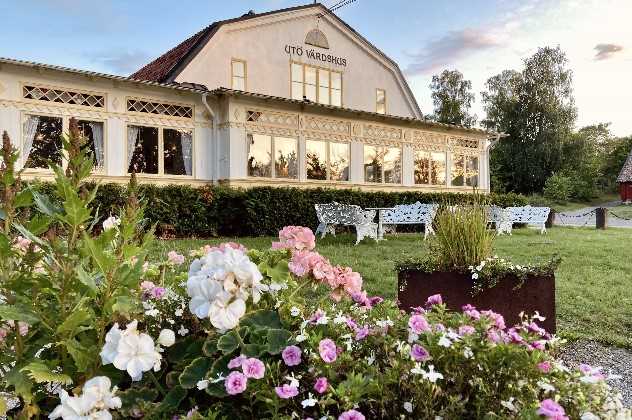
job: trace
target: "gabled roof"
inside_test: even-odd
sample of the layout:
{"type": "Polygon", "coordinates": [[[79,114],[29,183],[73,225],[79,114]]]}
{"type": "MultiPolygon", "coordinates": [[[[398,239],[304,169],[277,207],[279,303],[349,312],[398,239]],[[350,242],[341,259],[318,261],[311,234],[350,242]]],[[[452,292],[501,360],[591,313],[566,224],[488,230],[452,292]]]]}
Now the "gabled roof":
{"type": "Polygon", "coordinates": [[[351,32],[393,66],[401,76],[404,88],[409,96],[415,110],[419,116],[423,115],[418,105],[415,97],[397,63],[388,56],[335,14],[320,3],[311,3],[304,5],[286,8],[257,14],[252,11],[239,17],[215,22],[208,26],[146,65],[131,75],[131,79],[148,80],[163,83],[169,83],[174,82],[176,77],[208,42],[223,25],[244,21],[264,16],[311,8],[321,8],[324,14],[332,17],[351,32]]]}
{"type": "Polygon", "coordinates": [[[632,182],[632,151],[631,151],[627,158],[627,159],[622,168],[617,178],[617,182],[621,183],[628,182],[632,182]]]}

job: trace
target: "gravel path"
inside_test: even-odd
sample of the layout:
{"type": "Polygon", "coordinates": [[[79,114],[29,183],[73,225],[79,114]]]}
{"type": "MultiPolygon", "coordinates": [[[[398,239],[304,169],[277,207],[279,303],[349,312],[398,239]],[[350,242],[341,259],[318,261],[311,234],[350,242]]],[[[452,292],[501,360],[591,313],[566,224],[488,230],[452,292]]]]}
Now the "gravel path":
{"type": "Polygon", "coordinates": [[[609,346],[593,341],[576,341],[568,344],[562,352],[561,357],[565,364],[571,367],[576,367],[581,363],[585,363],[595,366],[601,366],[605,374],[621,375],[621,378],[608,380],[609,384],[621,393],[623,398],[622,403],[627,407],[632,407],[632,350],[609,346]]]}

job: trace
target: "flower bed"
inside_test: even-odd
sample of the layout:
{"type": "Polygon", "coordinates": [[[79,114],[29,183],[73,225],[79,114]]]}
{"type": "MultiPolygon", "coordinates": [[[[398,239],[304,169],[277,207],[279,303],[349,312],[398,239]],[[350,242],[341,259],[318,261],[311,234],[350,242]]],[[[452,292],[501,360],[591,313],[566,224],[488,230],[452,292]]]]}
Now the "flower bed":
{"type": "Polygon", "coordinates": [[[96,191],[84,187],[91,165],[73,119],[70,137],[63,139],[70,161],[66,172],[54,166],[60,207],[31,190],[22,189],[11,164],[18,158],[5,144],[3,159],[10,164],[0,169],[3,181],[2,226],[0,233],[0,414],[27,419],[47,415],[52,419],[108,418],[313,418],[346,420],[372,418],[489,418],[492,412],[501,418],[614,418],[629,415],[611,392],[600,369],[586,366],[570,371],[551,356],[561,341],[538,326],[536,319],[528,319],[508,329],[501,315],[469,307],[463,312],[449,311],[437,295],[406,316],[393,303],[364,293],[360,274],[347,267],[335,266],[314,250],[314,234],[305,227],[284,227],[279,242],[265,250],[247,250],[234,242],[192,251],[190,256],[169,252],[161,262],[146,259],[153,235],[142,233],[143,205],[132,181],[125,206],[98,228],[88,207],[96,191]],[[21,220],[16,209],[35,204],[43,217],[21,220]]]}

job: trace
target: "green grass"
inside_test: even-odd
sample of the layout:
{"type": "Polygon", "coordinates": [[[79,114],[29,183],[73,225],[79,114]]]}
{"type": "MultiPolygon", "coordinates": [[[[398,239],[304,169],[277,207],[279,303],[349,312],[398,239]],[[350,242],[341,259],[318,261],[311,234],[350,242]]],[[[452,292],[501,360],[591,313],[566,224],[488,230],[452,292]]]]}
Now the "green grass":
{"type": "MultiPolygon", "coordinates": [[[[616,214],[618,216],[626,218],[632,218],[632,205],[629,204],[627,205],[622,204],[622,205],[617,206],[610,209],[609,210],[616,214]]],[[[610,216],[613,217],[615,216],[610,216]]]]}
{"type": "MultiPolygon", "coordinates": [[[[496,255],[509,257],[517,263],[522,264],[547,260],[556,253],[564,259],[557,273],[557,321],[559,334],[570,339],[587,338],[621,346],[632,347],[632,272],[630,246],[632,239],[632,229],[610,229],[603,231],[587,228],[567,228],[557,227],[549,230],[548,234],[540,235],[532,229],[514,229],[512,236],[497,237],[494,248],[496,255]]],[[[366,288],[370,293],[392,298],[396,297],[396,275],[393,262],[410,257],[419,256],[426,252],[426,244],[420,235],[400,234],[396,236],[388,236],[388,240],[378,244],[368,240],[356,246],[351,235],[330,236],[317,242],[317,250],[336,264],[349,265],[362,274],[366,288]]],[[[251,248],[263,248],[269,246],[273,238],[222,238],[209,240],[189,240],[157,241],[153,256],[164,255],[170,250],[174,249],[184,252],[208,243],[214,244],[229,240],[237,241],[251,248]]]]}

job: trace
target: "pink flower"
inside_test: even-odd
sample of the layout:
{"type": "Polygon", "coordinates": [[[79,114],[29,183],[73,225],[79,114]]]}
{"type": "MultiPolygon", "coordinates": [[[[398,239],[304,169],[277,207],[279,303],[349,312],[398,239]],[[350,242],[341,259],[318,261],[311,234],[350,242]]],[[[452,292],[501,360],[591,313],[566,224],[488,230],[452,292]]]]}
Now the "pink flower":
{"type": "Polygon", "coordinates": [[[230,360],[227,366],[228,366],[229,369],[233,369],[241,367],[243,362],[248,358],[244,355],[240,355],[230,360]]]}
{"type": "Polygon", "coordinates": [[[443,303],[442,298],[443,297],[439,294],[435,294],[428,297],[426,304],[427,307],[430,307],[435,305],[439,305],[443,303]]]}
{"type": "Polygon", "coordinates": [[[330,339],[326,338],[321,340],[319,344],[319,353],[322,359],[326,363],[330,363],[334,362],[337,358],[337,351],[336,344],[330,339]]]}
{"type": "Polygon", "coordinates": [[[246,389],[247,385],[247,378],[242,372],[234,371],[229,374],[225,380],[225,387],[227,394],[234,395],[242,393],[246,389]]]}
{"type": "Polygon", "coordinates": [[[464,325],[460,326],[458,331],[459,335],[464,336],[474,334],[476,330],[475,329],[474,327],[467,325],[464,325]]]}
{"type": "Polygon", "coordinates": [[[539,409],[537,410],[537,414],[544,416],[549,420],[568,420],[568,418],[565,414],[565,410],[558,403],[551,399],[546,399],[541,401],[539,409]]]}
{"type": "Polygon", "coordinates": [[[542,328],[535,322],[531,322],[527,327],[527,329],[531,332],[537,333],[537,334],[541,336],[545,336],[546,335],[546,331],[542,328]]]}
{"type": "Polygon", "coordinates": [[[545,350],[546,341],[544,340],[538,340],[531,342],[529,345],[529,349],[532,350],[541,350],[541,351],[545,350]]]}
{"type": "Polygon", "coordinates": [[[185,258],[183,255],[179,254],[175,251],[171,250],[173,251],[168,252],[167,257],[168,255],[168,262],[176,265],[180,265],[184,263],[185,262],[185,258]]]}
{"type": "Polygon", "coordinates": [[[282,356],[283,360],[287,366],[295,366],[301,363],[301,352],[302,352],[300,348],[294,345],[290,345],[285,348],[282,352],[282,356]]]}
{"type": "Polygon", "coordinates": [[[160,299],[165,295],[166,291],[166,289],[162,287],[155,287],[151,292],[151,296],[155,299],[160,299]]]}
{"type": "Polygon", "coordinates": [[[504,318],[503,316],[490,310],[484,310],[486,311],[481,311],[480,314],[489,318],[494,321],[494,325],[497,329],[504,330],[506,327],[505,323],[504,318]]]}
{"type": "Polygon", "coordinates": [[[497,331],[493,330],[488,330],[487,335],[487,337],[490,342],[498,344],[499,343],[502,341],[502,337],[501,336],[497,331]]]}
{"type": "Polygon", "coordinates": [[[365,338],[369,335],[369,330],[368,326],[364,326],[356,330],[356,334],[355,339],[357,341],[363,340],[365,338]]]}
{"type": "Polygon", "coordinates": [[[537,368],[543,373],[548,373],[550,372],[552,368],[552,364],[548,361],[544,361],[537,364],[537,368]]]}
{"type": "Polygon", "coordinates": [[[363,414],[358,411],[354,410],[349,410],[342,413],[341,414],[338,418],[338,420],[365,420],[365,416],[363,414]]]}
{"type": "Polygon", "coordinates": [[[8,335],[8,331],[5,329],[4,328],[0,328],[0,343],[2,343],[7,336],[8,335]]]}
{"type": "MultiPolygon", "coordinates": [[[[21,336],[25,336],[28,334],[29,330],[29,324],[25,322],[19,321],[18,324],[18,331],[20,335],[21,336]]],[[[9,320],[8,322],[7,320],[7,325],[13,328],[15,327],[15,323],[13,320],[9,320]]]]}
{"type": "Polygon", "coordinates": [[[306,250],[311,250],[315,248],[315,237],[310,228],[298,226],[285,226],[279,233],[280,242],[276,242],[272,244],[273,249],[280,249],[285,248],[299,251],[306,250]]]}
{"type": "Polygon", "coordinates": [[[438,323],[434,325],[434,328],[436,332],[444,332],[446,331],[446,327],[441,323],[438,323]]]}
{"type": "Polygon", "coordinates": [[[249,358],[244,360],[241,365],[244,375],[248,378],[256,379],[260,379],[264,377],[265,371],[265,365],[259,359],[255,358],[249,358]]]}
{"type": "Polygon", "coordinates": [[[511,343],[518,344],[520,344],[524,342],[523,338],[516,329],[512,327],[508,332],[508,337],[511,343]]]}
{"type": "Polygon", "coordinates": [[[480,319],[480,313],[473,305],[467,304],[462,307],[462,309],[464,313],[465,314],[471,318],[476,320],[480,319]]]}
{"type": "Polygon", "coordinates": [[[410,329],[413,333],[418,334],[431,331],[431,328],[428,322],[424,316],[419,314],[411,316],[408,323],[410,329]]]}
{"type": "Polygon", "coordinates": [[[284,385],[277,387],[275,387],[275,391],[279,398],[286,399],[292,398],[297,395],[298,395],[298,388],[295,386],[288,384],[284,384],[284,385]]]}
{"type": "Polygon", "coordinates": [[[362,291],[351,294],[351,297],[355,302],[369,309],[378,304],[382,303],[384,300],[381,296],[368,297],[366,291],[362,291]]]}
{"type": "Polygon", "coordinates": [[[231,248],[236,250],[240,250],[244,252],[248,249],[244,246],[238,243],[232,242],[225,242],[223,243],[222,243],[217,246],[212,247],[209,245],[205,245],[203,248],[204,253],[207,254],[213,251],[222,251],[222,252],[228,248],[231,248]]]}
{"type": "Polygon", "coordinates": [[[326,377],[319,377],[316,381],[314,385],[314,390],[319,393],[322,394],[326,392],[328,388],[328,381],[326,377]]]}
{"type": "Polygon", "coordinates": [[[144,281],[140,283],[140,286],[141,290],[150,292],[152,290],[156,287],[154,283],[150,281],[144,281]]]}
{"type": "Polygon", "coordinates": [[[422,346],[417,344],[413,344],[411,348],[410,353],[411,357],[416,361],[425,361],[429,359],[430,355],[428,351],[422,346]]]}

